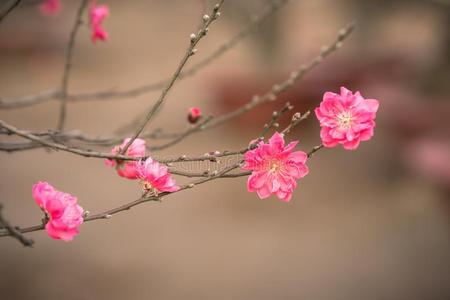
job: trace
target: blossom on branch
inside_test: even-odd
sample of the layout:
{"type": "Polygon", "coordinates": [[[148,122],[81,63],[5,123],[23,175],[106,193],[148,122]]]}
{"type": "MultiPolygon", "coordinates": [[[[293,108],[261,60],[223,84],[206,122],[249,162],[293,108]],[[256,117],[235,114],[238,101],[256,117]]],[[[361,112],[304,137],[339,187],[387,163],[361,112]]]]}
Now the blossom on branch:
{"type": "MultiPolygon", "coordinates": [[[[106,166],[115,167],[117,172],[119,176],[130,179],[138,179],[138,173],[136,167],[136,162],[132,161],[124,161],[107,159],[105,162],[106,166]]],[[[133,157],[141,157],[145,156],[146,144],[145,140],[138,138],[133,141],[133,142],[126,151],[125,155],[133,157]]],[[[116,146],[111,150],[111,154],[115,155],[119,153],[127,145],[131,138],[126,138],[121,145],[116,146]]]]}
{"type": "Polygon", "coordinates": [[[283,135],[277,132],[270,138],[268,143],[260,142],[256,148],[245,153],[244,158],[245,162],[243,169],[253,171],[248,179],[247,186],[249,192],[256,192],[262,200],[274,194],[281,200],[286,202],[290,201],[293,191],[297,186],[297,180],[307,175],[309,170],[305,163],[307,159],[307,154],[302,151],[293,151],[299,141],[290,142],[286,147],[283,135]]]}
{"type": "Polygon", "coordinates": [[[167,167],[161,164],[149,157],[144,161],[138,162],[136,163],[137,171],[141,180],[143,186],[144,192],[149,194],[156,195],[161,192],[174,192],[180,189],[176,184],[172,176],[169,172],[167,167]]]}
{"type": "Polygon", "coordinates": [[[67,193],[55,190],[54,187],[46,182],[39,182],[32,187],[32,195],[36,202],[46,214],[48,220],[45,226],[48,235],[54,239],[61,239],[65,241],[70,241],[79,233],[78,228],[83,222],[83,208],[77,204],[77,198],[67,193]]]}
{"type": "Polygon", "coordinates": [[[107,5],[97,5],[95,0],[93,0],[91,5],[89,14],[90,18],[91,32],[91,37],[93,44],[98,40],[106,41],[108,38],[108,33],[103,29],[102,24],[105,18],[109,16],[109,9],[107,5]]]}
{"type": "Polygon", "coordinates": [[[326,92],[320,105],[315,109],[315,113],[320,123],[321,129],[320,136],[325,147],[333,147],[341,143],[346,150],[354,150],[359,146],[360,142],[369,140],[374,134],[376,112],[379,106],[379,101],[374,99],[364,99],[359,92],[354,93],[342,86],[339,95],[331,92],[326,92]]]}
{"type": "Polygon", "coordinates": [[[189,109],[188,119],[189,123],[193,124],[197,123],[198,120],[202,117],[202,113],[200,108],[196,107],[193,107],[189,109]]]}
{"type": "Polygon", "coordinates": [[[53,16],[56,15],[60,12],[61,6],[60,0],[43,0],[43,1],[40,5],[40,9],[43,15],[53,16]]]}

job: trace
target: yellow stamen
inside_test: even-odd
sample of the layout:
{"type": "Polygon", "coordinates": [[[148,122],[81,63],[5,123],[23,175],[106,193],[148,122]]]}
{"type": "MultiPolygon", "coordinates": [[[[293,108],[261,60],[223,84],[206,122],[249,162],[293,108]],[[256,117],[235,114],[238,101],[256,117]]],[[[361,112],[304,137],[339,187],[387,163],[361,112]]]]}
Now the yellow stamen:
{"type": "Polygon", "coordinates": [[[339,125],[339,127],[346,129],[350,127],[352,127],[351,126],[353,122],[353,117],[351,113],[347,111],[344,111],[337,115],[337,121],[339,125]]]}

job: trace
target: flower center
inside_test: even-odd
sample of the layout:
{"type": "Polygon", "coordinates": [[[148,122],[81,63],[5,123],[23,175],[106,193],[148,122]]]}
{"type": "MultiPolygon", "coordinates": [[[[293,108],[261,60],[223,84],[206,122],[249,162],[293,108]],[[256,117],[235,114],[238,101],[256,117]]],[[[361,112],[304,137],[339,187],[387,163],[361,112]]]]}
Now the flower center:
{"type": "Polygon", "coordinates": [[[337,121],[339,125],[340,128],[346,129],[350,127],[352,127],[351,126],[353,122],[353,117],[351,113],[352,112],[344,111],[337,115],[337,121]]]}
{"type": "Polygon", "coordinates": [[[270,165],[270,169],[269,172],[274,173],[278,173],[281,168],[282,167],[280,162],[278,161],[272,161],[270,165]]]}
{"type": "Polygon", "coordinates": [[[158,193],[157,189],[153,187],[151,183],[147,181],[141,180],[140,183],[142,187],[142,190],[143,194],[146,194],[150,196],[156,196],[158,193]]]}

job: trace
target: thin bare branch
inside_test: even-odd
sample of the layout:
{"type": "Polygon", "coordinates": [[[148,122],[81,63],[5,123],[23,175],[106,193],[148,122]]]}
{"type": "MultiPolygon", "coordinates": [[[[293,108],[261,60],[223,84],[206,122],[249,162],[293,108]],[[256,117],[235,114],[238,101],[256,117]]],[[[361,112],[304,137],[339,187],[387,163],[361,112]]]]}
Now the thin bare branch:
{"type": "Polygon", "coordinates": [[[293,106],[288,102],[286,102],[284,106],[278,111],[274,111],[272,114],[272,118],[270,122],[264,125],[263,131],[261,132],[260,136],[263,137],[273,128],[278,128],[279,126],[278,120],[286,113],[292,110],[293,106]]]}
{"type": "Polygon", "coordinates": [[[81,2],[76,15],[75,22],[71,31],[66,51],[65,63],[64,70],[62,78],[60,98],[61,102],[59,117],[57,128],[61,130],[64,128],[67,111],[67,104],[68,86],[69,78],[72,62],[73,51],[75,43],[77,33],[79,28],[82,23],[82,16],[85,9],[87,5],[88,0],[81,0],[81,2]]]}
{"type": "Polygon", "coordinates": [[[2,22],[7,15],[12,12],[12,10],[18,6],[22,0],[12,0],[14,1],[12,5],[3,12],[0,16],[0,23],[2,23],[2,22]]]}
{"type": "Polygon", "coordinates": [[[40,137],[19,129],[7,123],[0,119],[0,126],[17,135],[30,140],[41,144],[52,149],[64,151],[79,155],[86,157],[107,158],[111,159],[128,160],[138,160],[143,158],[134,157],[130,157],[123,155],[115,155],[108,153],[103,153],[88,149],[83,149],[75,147],[71,147],[63,144],[46,140],[44,138],[40,137]]]}
{"type": "Polygon", "coordinates": [[[310,115],[310,111],[308,111],[302,115],[299,111],[292,116],[290,124],[281,132],[283,134],[287,134],[288,133],[301,122],[306,119],[310,115]]]}
{"type": "MultiPolygon", "coordinates": [[[[172,169],[170,169],[170,173],[176,175],[187,177],[210,177],[212,173],[208,171],[200,172],[188,172],[172,169]]],[[[247,176],[251,174],[251,171],[245,171],[247,172],[242,172],[230,174],[225,174],[219,177],[220,178],[235,178],[240,177],[247,176]]]]}
{"type": "Polygon", "coordinates": [[[316,146],[311,149],[307,154],[308,158],[312,157],[314,153],[318,151],[324,147],[324,145],[322,144],[317,146],[316,146]]]}
{"type": "Polygon", "coordinates": [[[4,229],[7,234],[8,232],[8,235],[13,237],[17,239],[23,246],[28,247],[32,247],[32,246],[34,242],[33,240],[24,236],[20,230],[9,224],[9,222],[4,218],[2,213],[3,207],[3,206],[0,202],[0,229],[4,229]]]}
{"type": "MultiPolygon", "coordinates": [[[[63,151],[86,157],[95,158],[101,158],[118,160],[125,161],[136,161],[145,159],[148,157],[133,157],[120,154],[115,155],[110,153],[100,152],[89,149],[74,147],[48,140],[43,137],[35,135],[24,130],[21,130],[12,125],[0,120],[0,127],[4,128],[13,134],[40,144],[51,149],[63,151]]],[[[214,157],[219,157],[231,155],[238,153],[245,153],[246,150],[241,150],[237,152],[230,152],[226,151],[216,155],[212,155],[196,157],[192,157],[180,156],[176,158],[160,159],[155,159],[161,163],[167,164],[168,163],[191,161],[203,161],[208,160],[212,161],[214,157]]]]}

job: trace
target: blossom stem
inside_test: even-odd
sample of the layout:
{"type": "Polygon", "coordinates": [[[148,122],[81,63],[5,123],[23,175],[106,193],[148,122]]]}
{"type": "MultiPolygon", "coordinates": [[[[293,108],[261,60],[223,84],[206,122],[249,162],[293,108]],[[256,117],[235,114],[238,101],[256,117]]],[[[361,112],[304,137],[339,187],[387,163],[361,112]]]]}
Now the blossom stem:
{"type": "Polygon", "coordinates": [[[2,22],[7,15],[19,5],[22,0],[15,0],[15,1],[10,7],[5,10],[5,12],[0,15],[0,23],[2,22]]]}
{"type": "Polygon", "coordinates": [[[319,145],[314,147],[307,153],[308,158],[312,157],[314,153],[318,151],[324,147],[324,145],[322,144],[319,145]]]}

